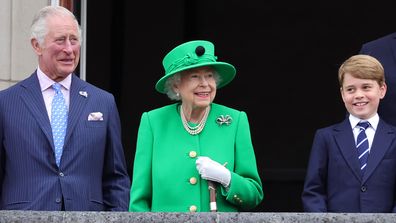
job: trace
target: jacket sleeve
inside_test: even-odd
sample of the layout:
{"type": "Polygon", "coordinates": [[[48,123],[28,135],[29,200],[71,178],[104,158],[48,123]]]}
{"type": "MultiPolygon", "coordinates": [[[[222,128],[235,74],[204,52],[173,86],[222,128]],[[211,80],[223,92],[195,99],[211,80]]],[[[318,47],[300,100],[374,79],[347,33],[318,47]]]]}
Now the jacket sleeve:
{"type": "Polygon", "coordinates": [[[130,184],[130,178],[127,171],[126,162],[123,148],[121,140],[121,128],[119,114],[113,96],[110,105],[110,114],[112,114],[109,121],[108,128],[106,144],[106,158],[103,175],[103,195],[104,203],[106,206],[106,210],[111,211],[127,211],[128,209],[129,196],[130,184]]]}
{"type": "Polygon", "coordinates": [[[305,212],[327,212],[327,187],[326,189],[327,181],[326,183],[327,175],[327,163],[328,163],[326,147],[324,137],[318,130],[315,135],[312,147],[309,161],[303,189],[302,198],[303,207],[305,212]]]}
{"type": "Polygon", "coordinates": [[[235,168],[233,172],[231,170],[231,182],[228,190],[222,187],[222,192],[224,196],[226,196],[227,201],[245,210],[251,209],[257,206],[262,200],[264,195],[263,196],[262,184],[257,169],[256,160],[251,138],[249,123],[245,112],[240,112],[237,130],[235,137],[236,137],[235,146],[235,168]]]}
{"type": "Polygon", "coordinates": [[[134,163],[132,185],[130,192],[130,198],[129,211],[142,212],[147,212],[151,211],[152,189],[152,163],[153,141],[153,135],[149,121],[148,114],[146,111],[141,118],[140,125],[138,131],[136,150],[135,154],[134,163]]]}

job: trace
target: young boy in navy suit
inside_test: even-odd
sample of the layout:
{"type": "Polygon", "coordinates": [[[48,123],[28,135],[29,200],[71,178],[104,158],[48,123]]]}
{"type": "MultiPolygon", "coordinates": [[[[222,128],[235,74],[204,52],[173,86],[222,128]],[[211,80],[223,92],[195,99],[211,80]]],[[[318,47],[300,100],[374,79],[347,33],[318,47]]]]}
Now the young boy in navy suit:
{"type": "Polygon", "coordinates": [[[388,124],[379,117],[377,111],[380,100],[384,98],[387,89],[384,76],[384,70],[380,62],[373,57],[366,55],[355,55],[346,60],[339,68],[338,77],[342,99],[349,114],[343,122],[317,130],[313,142],[302,195],[303,211],[310,212],[375,212],[379,213],[390,212],[395,212],[396,170],[396,128],[388,124]],[[366,122],[368,127],[364,128],[360,127],[360,122],[366,122]],[[358,137],[361,132],[364,137],[358,137]],[[361,151],[361,147],[366,147],[361,151]]]}

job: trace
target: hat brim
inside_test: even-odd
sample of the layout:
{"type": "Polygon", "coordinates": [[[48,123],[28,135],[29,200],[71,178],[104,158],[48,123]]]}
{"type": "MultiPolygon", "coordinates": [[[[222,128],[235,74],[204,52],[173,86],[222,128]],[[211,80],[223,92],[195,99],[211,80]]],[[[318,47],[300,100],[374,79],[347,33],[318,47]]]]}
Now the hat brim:
{"type": "Polygon", "coordinates": [[[157,82],[155,87],[157,91],[161,93],[165,93],[165,84],[167,79],[177,73],[183,71],[191,69],[205,66],[209,66],[214,68],[216,70],[220,77],[221,81],[222,82],[218,83],[217,88],[219,88],[223,87],[229,83],[234,79],[236,72],[236,70],[234,66],[228,63],[222,62],[208,62],[204,63],[194,64],[192,65],[183,67],[183,68],[175,70],[171,72],[164,76],[157,82]]]}

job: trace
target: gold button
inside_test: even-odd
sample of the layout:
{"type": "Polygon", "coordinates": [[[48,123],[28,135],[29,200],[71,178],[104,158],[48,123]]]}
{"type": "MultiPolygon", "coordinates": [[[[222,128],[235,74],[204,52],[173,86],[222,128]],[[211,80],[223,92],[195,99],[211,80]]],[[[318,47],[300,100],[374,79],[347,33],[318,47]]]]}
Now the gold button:
{"type": "Polygon", "coordinates": [[[189,209],[191,213],[192,212],[196,212],[197,211],[197,207],[195,205],[191,205],[189,209]]]}
{"type": "Polygon", "coordinates": [[[197,183],[197,179],[195,177],[191,177],[189,180],[190,183],[194,185],[197,183]]]}
{"type": "Polygon", "coordinates": [[[190,150],[189,155],[191,158],[195,158],[197,155],[196,151],[191,151],[190,150]]]}

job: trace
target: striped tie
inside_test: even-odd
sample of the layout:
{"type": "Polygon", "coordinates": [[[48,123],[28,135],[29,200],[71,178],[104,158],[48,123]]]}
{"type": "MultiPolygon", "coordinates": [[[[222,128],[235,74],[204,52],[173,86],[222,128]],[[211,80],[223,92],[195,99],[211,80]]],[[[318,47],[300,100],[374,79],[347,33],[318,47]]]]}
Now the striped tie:
{"type": "Polygon", "coordinates": [[[66,132],[68,111],[66,105],[63,95],[61,91],[61,86],[59,83],[55,83],[51,86],[55,91],[55,95],[52,102],[51,119],[51,124],[52,130],[55,149],[54,153],[55,153],[56,164],[57,164],[59,168],[61,156],[63,151],[64,140],[66,132]]]}
{"type": "Polygon", "coordinates": [[[360,168],[363,176],[365,170],[366,164],[367,166],[367,161],[369,153],[369,145],[367,136],[365,132],[365,131],[370,125],[370,123],[365,121],[358,123],[358,124],[360,131],[358,135],[357,140],[356,146],[358,151],[358,156],[360,163],[360,168]]]}

